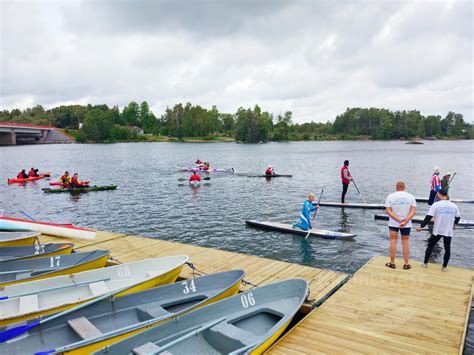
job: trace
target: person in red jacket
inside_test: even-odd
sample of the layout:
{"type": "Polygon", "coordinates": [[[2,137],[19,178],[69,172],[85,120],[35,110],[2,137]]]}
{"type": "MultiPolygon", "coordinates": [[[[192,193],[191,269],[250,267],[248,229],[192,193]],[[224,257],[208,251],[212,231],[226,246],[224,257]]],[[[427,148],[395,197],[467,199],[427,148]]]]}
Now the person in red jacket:
{"type": "Polygon", "coordinates": [[[275,173],[271,165],[268,165],[268,166],[265,172],[266,175],[274,175],[275,173]]]}
{"type": "Polygon", "coordinates": [[[198,172],[192,172],[194,173],[190,176],[189,181],[190,182],[195,181],[200,182],[201,180],[200,176],[196,173],[198,172]]]}
{"type": "Polygon", "coordinates": [[[70,184],[72,188],[81,188],[88,187],[88,185],[83,183],[84,182],[79,181],[78,177],[78,173],[74,173],[73,178],[72,176],[71,182],[70,184]]]}
{"type": "Polygon", "coordinates": [[[17,174],[17,178],[20,179],[24,179],[28,178],[28,173],[27,175],[25,169],[21,169],[23,170],[17,174]]]}
{"type": "Polygon", "coordinates": [[[38,174],[38,169],[31,168],[28,174],[29,177],[36,177],[40,176],[38,174]]]}
{"type": "Polygon", "coordinates": [[[345,204],[345,196],[347,192],[349,185],[352,180],[351,174],[350,173],[348,169],[349,164],[349,160],[345,160],[344,163],[343,167],[341,169],[341,177],[343,189],[342,188],[341,202],[345,204]]]}

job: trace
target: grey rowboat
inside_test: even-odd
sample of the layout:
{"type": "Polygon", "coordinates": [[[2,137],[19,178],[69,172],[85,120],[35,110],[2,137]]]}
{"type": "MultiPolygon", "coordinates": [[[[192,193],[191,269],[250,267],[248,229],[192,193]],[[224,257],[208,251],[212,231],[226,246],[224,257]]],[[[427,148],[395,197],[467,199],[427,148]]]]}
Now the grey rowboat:
{"type": "Polygon", "coordinates": [[[56,255],[60,255],[67,254],[71,253],[74,245],[73,243],[50,243],[48,244],[38,244],[30,246],[18,246],[4,247],[0,248],[0,262],[22,259],[41,257],[56,255]]]}
{"type": "Polygon", "coordinates": [[[291,279],[256,288],[246,292],[210,305],[179,317],[174,321],[165,323],[154,328],[106,347],[94,353],[95,355],[104,354],[112,355],[131,354],[242,354],[251,352],[262,353],[272,344],[285,329],[302,304],[307,295],[307,284],[305,280],[299,279],[291,279]]]}

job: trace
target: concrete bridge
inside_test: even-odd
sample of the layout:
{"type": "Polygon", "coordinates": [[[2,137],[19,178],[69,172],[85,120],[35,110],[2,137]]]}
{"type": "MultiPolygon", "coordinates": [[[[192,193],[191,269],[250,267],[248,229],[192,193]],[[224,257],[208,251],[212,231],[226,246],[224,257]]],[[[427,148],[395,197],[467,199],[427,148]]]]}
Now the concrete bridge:
{"type": "Polygon", "coordinates": [[[70,143],[74,142],[74,139],[60,130],[51,126],[42,125],[26,124],[11,122],[0,122],[0,145],[34,144],[57,143],[70,143]]]}

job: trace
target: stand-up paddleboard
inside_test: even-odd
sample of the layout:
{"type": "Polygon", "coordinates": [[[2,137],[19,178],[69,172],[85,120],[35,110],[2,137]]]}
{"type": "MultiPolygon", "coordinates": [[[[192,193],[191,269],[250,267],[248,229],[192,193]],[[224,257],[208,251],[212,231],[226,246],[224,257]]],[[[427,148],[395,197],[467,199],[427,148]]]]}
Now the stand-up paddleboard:
{"type": "MultiPolygon", "coordinates": [[[[296,228],[292,229],[292,225],[276,222],[253,220],[247,220],[246,224],[253,227],[271,230],[287,233],[297,234],[307,236],[309,232],[296,228]]],[[[355,234],[338,232],[320,229],[313,228],[309,234],[309,236],[326,238],[329,239],[351,239],[357,235],[355,234]]]]}
{"type": "MultiPolygon", "coordinates": [[[[451,198],[448,200],[454,203],[474,203],[474,199],[451,199],[451,198]]],[[[428,202],[428,198],[418,197],[416,197],[416,201],[421,202],[428,202]]]]}
{"type": "MultiPolygon", "coordinates": [[[[347,203],[335,202],[322,202],[321,201],[320,206],[332,207],[347,208],[351,208],[372,209],[385,209],[385,207],[383,204],[357,203],[353,203],[345,202],[347,203]]],[[[318,204],[315,202],[313,202],[313,206],[314,205],[318,204]]]]}
{"type": "MultiPolygon", "coordinates": [[[[474,220],[469,220],[461,219],[457,225],[455,226],[464,227],[469,227],[474,226],[474,220]]],[[[380,220],[389,220],[389,219],[388,215],[384,214],[376,214],[373,219],[380,220]]],[[[416,223],[422,223],[425,217],[423,216],[417,215],[413,217],[412,221],[416,223]]],[[[433,219],[429,224],[433,224],[433,219]]]]}

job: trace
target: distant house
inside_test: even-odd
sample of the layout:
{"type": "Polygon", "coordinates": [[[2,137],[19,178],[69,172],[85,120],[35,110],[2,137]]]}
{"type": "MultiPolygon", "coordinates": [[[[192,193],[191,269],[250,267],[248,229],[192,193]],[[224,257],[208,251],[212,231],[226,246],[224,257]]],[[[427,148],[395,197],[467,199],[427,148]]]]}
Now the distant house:
{"type": "Polygon", "coordinates": [[[130,131],[134,133],[139,135],[143,135],[144,133],[144,132],[143,128],[142,128],[135,126],[127,126],[126,128],[130,131]]]}

